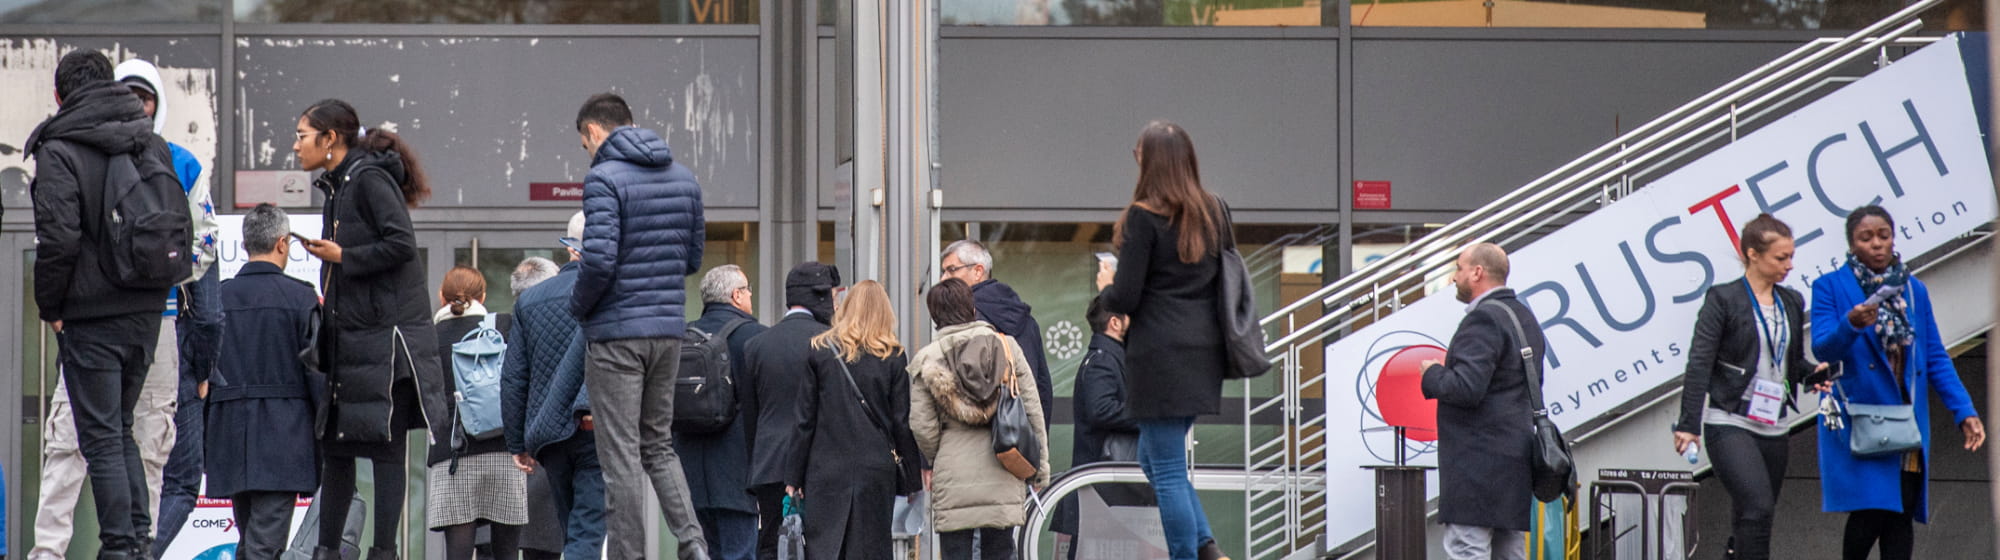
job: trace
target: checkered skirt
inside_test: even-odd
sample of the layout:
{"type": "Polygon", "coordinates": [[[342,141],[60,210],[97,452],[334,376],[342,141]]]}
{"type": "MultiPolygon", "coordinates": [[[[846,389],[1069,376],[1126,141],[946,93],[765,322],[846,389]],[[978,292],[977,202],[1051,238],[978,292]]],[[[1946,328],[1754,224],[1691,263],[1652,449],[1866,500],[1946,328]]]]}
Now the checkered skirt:
{"type": "Polygon", "coordinates": [[[483,520],[504,525],[525,525],[528,521],[525,476],[514,464],[511,456],[502,451],[459,457],[456,475],[450,472],[452,461],[445,461],[429,467],[426,513],[429,527],[435,529],[483,520]]]}

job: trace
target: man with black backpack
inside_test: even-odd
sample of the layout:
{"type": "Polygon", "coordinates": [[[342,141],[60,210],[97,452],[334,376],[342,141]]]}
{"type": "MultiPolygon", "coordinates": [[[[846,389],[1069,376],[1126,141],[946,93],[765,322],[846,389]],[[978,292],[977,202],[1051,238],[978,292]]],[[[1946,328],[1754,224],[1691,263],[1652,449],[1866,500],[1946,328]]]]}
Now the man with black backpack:
{"type": "Polygon", "coordinates": [[[77,50],[61,58],[56,73],[57,113],[39,125],[26,144],[37,165],[31,189],[36,219],[35,295],[40,317],[57,333],[61,370],[93,488],[100,528],[101,560],[147,557],[144,540],[150,532],[149,498],[139,452],[132,434],[133,413],[157,344],[169,289],[192,275],[192,224],[185,192],[172,167],[169,147],[155,132],[141,100],[125,86],[114,82],[111,62],[97,51],[77,50]]]}
{"type": "Polygon", "coordinates": [[[769,329],[754,320],[751,293],[747,276],[737,265],[722,265],[706,273],[700,286],[703,304],[701,318],[690,323],[681,349],[682,357],[675,399],[674,441],[691,491],[691,498],[714,560],[753,560],[757,542],[757,503],[748,491],[750,455],[746,427],[736,419],[742,413],[738,393],[747,385],[745,349],[751,339],[769,329]]]}

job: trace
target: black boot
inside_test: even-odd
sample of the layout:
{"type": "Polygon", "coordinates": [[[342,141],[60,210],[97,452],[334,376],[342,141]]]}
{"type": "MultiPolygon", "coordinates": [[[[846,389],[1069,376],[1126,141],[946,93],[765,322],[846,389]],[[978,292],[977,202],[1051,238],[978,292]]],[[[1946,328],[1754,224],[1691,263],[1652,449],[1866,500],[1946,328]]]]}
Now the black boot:
{"type": "Polygon", "coordinates": [[[140,560],[139,558],[132,555],[129,549],[120,549],[107,547],[100,550],[96,560],[140,560]]]}
{"type": "Polygon", "coordinates": [[[317,547],[313,553],[312,560],[345,560],[338,548],[317,547]]]}
{"type": "Polygon", "coordinates": [[[1201,560],[1231,560],[1228,556],[1222,552],[1218,544],[1212,538],[1203,543],[1198,550],[1198,558],[1201,560]]]}
{"type": "Polygon", "coordinates": [[[371,548],[367,551],[366,560],[398,560],[398,554],[396,550],[392,548],[371,548]]]}

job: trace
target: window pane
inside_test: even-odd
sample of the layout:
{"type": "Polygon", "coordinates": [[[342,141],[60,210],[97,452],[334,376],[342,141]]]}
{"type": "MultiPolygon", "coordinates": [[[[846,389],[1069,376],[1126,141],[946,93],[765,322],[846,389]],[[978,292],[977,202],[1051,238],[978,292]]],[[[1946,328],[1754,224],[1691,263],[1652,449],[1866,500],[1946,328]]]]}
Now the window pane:
{"type": "Polygon", "coordinates": [[[235,5],[237,21],[253,23],[442,23],[465,24],[702,24],[717,23],[754,24],[758,21],[756,0],[239,0],[235,5]]]}
{"type": "Polygon", "coordinates": [[[1106,26],[1317,26],[1322,24],[1322,5],[1320,0],[941,0],[941,21],[947,25],[1033,26],[1058,25],[1106,26]]]}
{"type": "MultiPolygon", "coordinates": [[[[702,276],[716,267],[733,264],[742,268],[751,280],[753,291],[758,287],[754,284],[758,274],[756,224],[736,222],[714,222],[706,224],[707,238],[701,270],[685,279],[687,298],[686,314],[691,318],[701,314],[700,287],[702,276]]],[[[569,261],[567,252],[552,248],[518,249],[482,247],[479,252],[478,263],[472,263],[471,249],[461,247],[453,250],[454,263],[458,266],[472,266],[480,271],[487,285],[487,298],[483,305],[491,312],[511,312],[515,303],[510,287],[512,271],[527,257],[542,257],[561,265],[569,261]]]]}
{"type": "Polygon", "coordinates": [[[112,23],[125,24],[148,23],[203,23],[220,22],[221,9],[220,0],[157,0],[145,3],[144,9],[133,9],[133,2],[126,0],[0,0],[0,23],[67,24],[112,23]]]}
{"type": "MultiPolygon", "coordinates": [[[[1849,30],[1862,28],[1905,7],[1904,0],[1833,1],[1829,0],[1578,0],[1559,1],[1541,0],[1374,0],[1351,0],[1352,18],[1355,26],[1478,27],[1672,28],[1849,30]]],[[[1983,9],[1977,0],[1950,0],[1925,15],[1926,27],[1933,30],[1973,30],[1983,25],[1983,9]]]]}

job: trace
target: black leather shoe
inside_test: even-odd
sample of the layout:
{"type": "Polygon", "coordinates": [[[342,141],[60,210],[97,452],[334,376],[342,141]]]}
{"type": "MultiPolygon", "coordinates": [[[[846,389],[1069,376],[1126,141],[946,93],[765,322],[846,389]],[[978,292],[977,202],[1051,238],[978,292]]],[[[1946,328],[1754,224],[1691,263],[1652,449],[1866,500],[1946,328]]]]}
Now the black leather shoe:
{"type": "Polygon", "coordinates": [[[366,560],[398,560],[398,554],[396,550],[387,548],[371,548],[367,551],[366,560]]]}
{"type": "Polygon", "coordinates": [[[334,548],[319,547],[314,550],[312,560],[345,560],[339,550],[334,548]]]}
{"type": "Polygon", "coordinates": [[[1228,556],[1222,552],[1219,546],[1215,541],[1211,539],[1202,544],[1198,551],[1198,558],[1201,560],[1231,560],[1228,556]]]}

